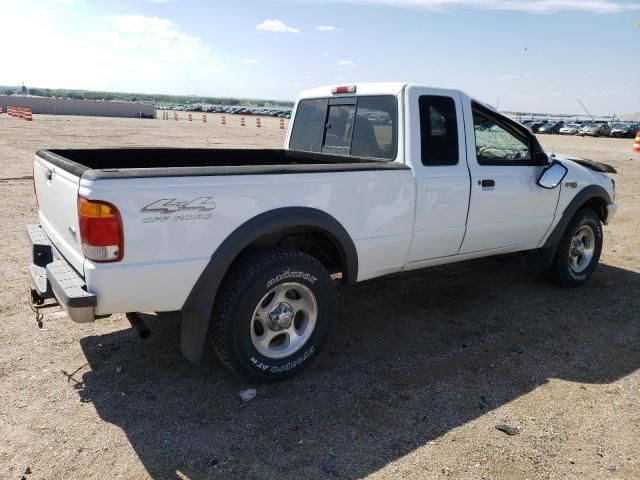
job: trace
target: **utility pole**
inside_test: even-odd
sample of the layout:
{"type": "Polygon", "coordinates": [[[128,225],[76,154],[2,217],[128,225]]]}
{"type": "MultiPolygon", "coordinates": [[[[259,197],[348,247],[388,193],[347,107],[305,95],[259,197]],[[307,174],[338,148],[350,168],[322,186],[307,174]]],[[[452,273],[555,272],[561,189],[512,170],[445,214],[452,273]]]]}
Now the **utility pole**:
{"type": "Polygon", "coordinates": [[[594,120],[594,118],[593,117],[584,105],[580,100],[581,99],[577,99],[578,102],[582,107],[591,119],[593,122],[594,120]]]}

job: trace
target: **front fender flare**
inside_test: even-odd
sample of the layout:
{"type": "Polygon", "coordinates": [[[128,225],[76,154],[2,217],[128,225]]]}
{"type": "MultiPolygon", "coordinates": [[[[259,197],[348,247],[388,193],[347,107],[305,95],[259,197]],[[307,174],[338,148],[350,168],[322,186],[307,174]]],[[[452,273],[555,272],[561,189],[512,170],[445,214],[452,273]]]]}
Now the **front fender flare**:
{"type": "Polygon", "coordinates": [[[306,207],[286,207],[265,212],[247,221],[231,233],[213,253],[207,265],[196,282],[181,310],[182,315],[180,344],[183,353],[191,362],[200,363],[217,291],[226,273],[233,262],[242,251],[256,239],[277,230],[292,227],[314,227],[326,233],[337,246],[343,268],[343,285],[349,285],[356,282],[358,271],[358,257],[354,243],[347,231],[334,217],[318,209],[306,207]]]}
{"type": "Polygon", "coordinates": [[[610,204],[611,200],[609,194],[603,187],[596,185],[589,185],[580,191],[567,206],[563,212],[560,220],[546,240],[543,246],[539,248],[528,256],[527,260],[528,266],[535,270],[543,271],[549,268],[555,256],[558,244],[569,223],[579,209],[589,201],[593,199],[598,199],[602,201],[606,204],[610,204]]]}

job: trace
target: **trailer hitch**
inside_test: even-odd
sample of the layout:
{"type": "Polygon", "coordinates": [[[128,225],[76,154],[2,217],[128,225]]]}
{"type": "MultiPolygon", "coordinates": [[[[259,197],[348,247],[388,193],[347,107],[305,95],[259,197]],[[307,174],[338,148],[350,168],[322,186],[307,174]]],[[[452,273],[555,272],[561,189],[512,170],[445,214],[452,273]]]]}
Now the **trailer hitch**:
{"type": "Polygon", "coordinates": [[[30,289],[30,299],[29,306],[34,313],[37,325],[39,329],[43,329],[43,320],[44,316],[40,310],[53,307],[60,306],[56,301],[49,303],[45,303],[45,298],[41,297],[35,289],[30,289]]]}

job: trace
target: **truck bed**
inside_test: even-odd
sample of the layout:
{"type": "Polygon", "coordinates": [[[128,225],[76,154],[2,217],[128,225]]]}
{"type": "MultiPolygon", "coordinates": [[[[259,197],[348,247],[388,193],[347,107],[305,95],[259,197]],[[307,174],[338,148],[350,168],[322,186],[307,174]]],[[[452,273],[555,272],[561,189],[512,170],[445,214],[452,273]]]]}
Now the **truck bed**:
{"type": "Polygon", "coordinates": [[[407,169],[404,163],[321,153],[312,153],[280,149],[211,149],[189,148],[118,148],[114,149],[68,149],[38,150],[37,156],[69,172],[86,179],[191,176],[306,173],[336,171],[352,171],[398,169],[407,169]]]}

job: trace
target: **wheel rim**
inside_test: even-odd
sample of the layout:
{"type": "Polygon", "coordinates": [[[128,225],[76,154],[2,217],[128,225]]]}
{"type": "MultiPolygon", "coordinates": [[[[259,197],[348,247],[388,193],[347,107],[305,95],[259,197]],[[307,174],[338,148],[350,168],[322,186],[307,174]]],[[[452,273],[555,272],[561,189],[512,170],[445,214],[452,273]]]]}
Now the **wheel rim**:
{"type": "Polygon", "coordinates": [[[592,228],[587,225],[582,225],[575,233],[571,241],[569,249],[569,258],[571,269],[577,273],[581,273],[589,267],[594,256],[595,248],[595,234],[592,228]]]}
{"type": "Polygon", "coordinates": [[[313,332],[317,319],[317,304],[314,293],[305,285],[295,282],[288,282],[276,286],[261,298],[254,310],[250,327],[251,338],[254,346],[259,353],[266,357],[274,359],[286,357],[296,352],[305,344],[313,332]]]}

